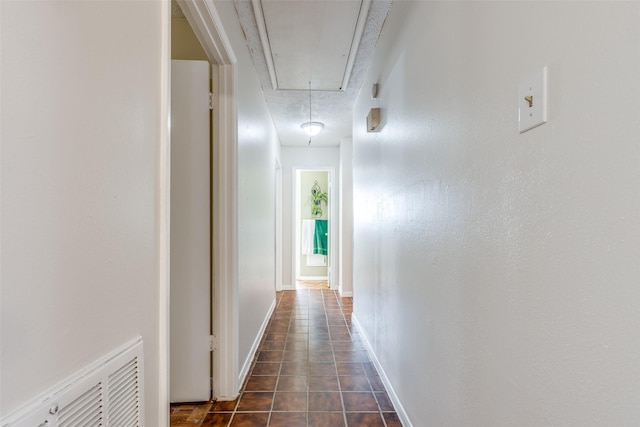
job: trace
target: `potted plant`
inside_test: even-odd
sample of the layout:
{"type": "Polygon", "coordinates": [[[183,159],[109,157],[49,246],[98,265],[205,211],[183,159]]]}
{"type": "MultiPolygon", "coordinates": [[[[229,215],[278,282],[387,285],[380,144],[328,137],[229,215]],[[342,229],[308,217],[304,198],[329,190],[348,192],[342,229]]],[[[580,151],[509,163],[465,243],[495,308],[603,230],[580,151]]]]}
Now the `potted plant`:
{"type": "Polygon", "coordinates": [[[328,203],[328,196],[327,192],[323,192],[317,182],[316,180],[311,190],[311,194],[309,198],[309,201],[311,205],[311,212],[312,216],[322,216],[323,212],[322,207],[322,201],[326,204],[328,203]]]}

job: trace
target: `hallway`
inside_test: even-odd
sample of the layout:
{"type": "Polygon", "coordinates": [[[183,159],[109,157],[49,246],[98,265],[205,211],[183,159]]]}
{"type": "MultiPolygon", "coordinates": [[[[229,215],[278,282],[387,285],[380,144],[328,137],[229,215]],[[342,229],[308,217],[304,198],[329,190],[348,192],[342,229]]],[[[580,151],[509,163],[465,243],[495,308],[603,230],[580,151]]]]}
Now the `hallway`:
{"type": "Polygon", "coordinates": [[[252,368],[238,399],[232,402],[216,402],[199,405],[176,405],[171,408],[171,427],[198,426],[248,426],[255,427],[266,426],[307,427],[324,426],[337,427],[341,426],[396,427],[401,425],[388,396],[358,334],[354,332],[351,324],[352,298],[340,298],[337,292],[326,289],[307,288],[277,293],[277,304],[253,363],[252,368]]]}

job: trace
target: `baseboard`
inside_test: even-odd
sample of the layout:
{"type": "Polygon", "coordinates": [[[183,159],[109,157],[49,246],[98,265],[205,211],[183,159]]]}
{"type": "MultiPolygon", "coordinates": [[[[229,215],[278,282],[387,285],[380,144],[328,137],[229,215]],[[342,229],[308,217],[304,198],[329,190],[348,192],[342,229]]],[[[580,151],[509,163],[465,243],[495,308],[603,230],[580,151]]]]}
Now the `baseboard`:
{"type": "Polygon", "coordinates": [[[359,334],[361,336],[367,351],[378,372],[396,412],[401,422],[404,427],[413,427],[413,425],[409,419],[401,403],[379,361],[371,345],[363,331],[355,315],[352,313],[352,322],[359,334]]]}
{"type": "Polygon", "coordinates": [[[295,286],[291,284],[282,284],[282,290],[295,290],[295,286]]]}
{"type": "Polygon", "coordinates": [[[340,291],[340,296],[343,297],[352,297],[353,295],[352,291],[340,291]]]}
{"type": "Polygon", "coordinates": [[[310,280],[328,280],[328,276],[300,276],[302,277],[298,277],[297,280],[301,281],[310,280]]]}
{"type": "Polygon", "coordinates": [[[239,375],[238,379],[238,383],[241,387],[243,385],[252,363],[265,331],[267,327],[269,321],[275,309],[276,305],[276,300],[275,298],[268,312],[254,341],[250,351],[244,363],[239,375]]]}

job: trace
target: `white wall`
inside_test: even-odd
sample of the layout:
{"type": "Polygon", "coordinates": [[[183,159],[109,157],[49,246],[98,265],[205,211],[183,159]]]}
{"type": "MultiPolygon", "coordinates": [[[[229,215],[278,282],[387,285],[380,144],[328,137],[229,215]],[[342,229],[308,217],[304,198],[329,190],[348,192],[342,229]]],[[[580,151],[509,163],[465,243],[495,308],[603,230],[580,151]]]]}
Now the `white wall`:
{"type": "Polygon", "coordinates": [[[640,424],[640,196],[640,2],[394,2],[363,87],[379,81],[384,128],[377,134],[364,134],[362,123],[372,102],[368,90],[361,93],[354,112],[354,190],[355,194],[354,289],[355,314],[413,425],[486,426],[628,426],[640,424]],[[549,65],[549,123],[519,136],[517,132],[518,82],[544,65],[549,65]]]}
{"type": "MultiPolygon", "coordinates": [[[[339,147],[282,147],[281,151],[282,171],[282,201],[283,217],[282,232],[283,264],[282,271],[284,289],[295,287],[295,277],[292,276],[294,263],[293,242],[295,230],[294,225],[295,217],[293,211],[293,197],[295,189],[295,176],[293,172],[293,167],[308,168],[316,168],[334,167],[336,172],[339,166],[339,147]]],[[[337,172],[334,175],[332,200],[339,203],[340,191],[340,184],[337,172]]],[[[335,244],[339,247],[340,241],[335,244]]],[[[333,264],[338,268],[337,263],[333,264]]],[[[334,255],[339,256],[339,252],[334,255]]]]}
{"type": "Polygon", "coordinates": [[[146,423],[151,426],[162,425],[169,407],[162,402],[161,354],[166,352],[159,339],[160,247],[160,150],[166,118],[161,110],[162,71],[168,63],[168,30],[168,5],[157,2],[5,2],[0,2],[2,40],[1,97],[2,178],[1,201],[2,231],[0,413],[5,415],[139,334],[144,339],[146,423]]]}
{"type": "Polygon", "coordinates": [[[238,118],[238,219],[239,237],[238,248],[239,270],[239,366],[241,371],[246,361],[252,358],[251,350],[259,336],[261,326],[267,319],[271,307],[275,300],[275,216],[274,209],[275,187],[275,160],[279,155],[279,143],[269,111],[237,17],[233,2],[217,1],[215,5],[222,19],[223,25],[238,61],[237,96],[238,118]]]}
{"type": "Polygon", "coordinates": [[[341,255],[339,263],[339,270],[340,274],[339,283],[339,290],[342,296],[352,296],[353,282],[353,172],[352,168],[353,146],[353,142],[351,138],[341,140],[340,147],[340,173],[341,191],[339,215],[339,234],[341,241],[341,255]]]}

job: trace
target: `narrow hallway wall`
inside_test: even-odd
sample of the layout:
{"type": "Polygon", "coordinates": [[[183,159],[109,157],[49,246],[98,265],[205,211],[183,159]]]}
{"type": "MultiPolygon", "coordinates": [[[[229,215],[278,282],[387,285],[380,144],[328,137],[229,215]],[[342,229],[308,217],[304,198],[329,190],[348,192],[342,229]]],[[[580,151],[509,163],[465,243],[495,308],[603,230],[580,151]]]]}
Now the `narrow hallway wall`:
{"type": "Polygon", "coordinates": [[[268,319],[269,311],[275,301],[275,221],[274,204],[275,160],[279,155],[279,143],[258,78],[240,27],[233,2],[217,1],[216,6],[238,60],[237,93],[238,122],[238,246],[239,274],[238,278],[239,328],[239,376],[251,361],[252,351],[260,338],[261,327],[268,319]]]}
{"type": "Polygon", "coordinates": [[[413,426],[623,426],[640,425],[640,286],[640,143],[640,78],[640,2],[434,2],[394,2],[354,112],[354,313],[413,426]],[[549,122],[524,134],[518,134],[518,84],[543,66],[549,66],[549,122]],[[379,133],[366,133],[362,124],[372,104],[369,87],[379,82],[383,127],[379,133]]]}
{"type": "Polygon", "coordinates": [[[145,412],[146,425],[159,426],[168,418],[162,362],[167,350],[160,325],[161,290],[163,193],[163,131],[168,125],[161,94],[169,86],[162,76],[168,72],[169,6],[161,2],[135,2],[1,1],[0,5],[2,101],[1,213],[2,225],[0,334],[2,338],[0,414],[5,415],[139,335],[144,340],[145,412]]]}

